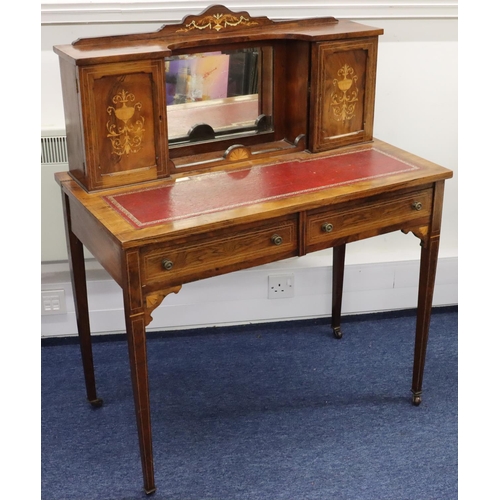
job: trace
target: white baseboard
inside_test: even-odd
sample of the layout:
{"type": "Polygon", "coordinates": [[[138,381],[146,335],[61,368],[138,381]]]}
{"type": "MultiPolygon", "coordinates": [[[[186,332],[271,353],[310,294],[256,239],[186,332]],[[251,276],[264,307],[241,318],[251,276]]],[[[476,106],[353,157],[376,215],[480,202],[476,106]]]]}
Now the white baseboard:
{"type": "MultiPolygon", "coordinates": [[[[153,319],[147,331],[156,331],[312,318],[329,316],[331,308],[331,277],[330,256],[323,254],[314,259],[295,258],[184,285],[179,293],[169,295],[153,313],[153,319]],[[274,274],[294,274],[295,295],[291,298],[267,299],[267,277],[274,274]]],[[[415,308],[417,303],[419,260],[368,264],[346,265],[345,272],[342,314],[347,315],[415,308]]],[[[91,330],[96,334],[121,333],[125,331],[121,289],[97,263],[91,260],[87,264],[87,275],[91,330]]],[[[42,290],[65,290],[67,313],[42,316],[41,327],[42,338],[71,336],[78,335],[67,262],[42,264],[42,290]]],[[[458,305],[458,257],[439,258],[433,306],[458,305]]]]}

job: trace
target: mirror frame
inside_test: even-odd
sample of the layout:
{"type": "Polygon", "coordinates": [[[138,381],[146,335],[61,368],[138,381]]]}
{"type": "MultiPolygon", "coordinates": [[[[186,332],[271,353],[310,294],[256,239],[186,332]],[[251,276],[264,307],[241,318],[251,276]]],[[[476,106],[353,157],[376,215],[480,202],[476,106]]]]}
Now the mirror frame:
{"type": "MultiPolygon", "coordinates": [[[[233,148],[237,145],[253,149],[262,149],[267,144],[283,139],[285,119],[283,93],[278,90],[284,88],[286,81],[285,65],[278,63],[284,60],[285,46],[282,40],[263,40],[258,42],[234,43],[223,43],[204,47],[202,52],[235,51],[242,49],[255,48],[261,49],[262,57],[259,82],[260,108],[263,114],[271,119],[271,124],[265,125],[269,130],[258,132],[241,133],[226,137],[222,136],[194,142],[169,143],[170,169],[172,173],[200,168],[200,164],[206,161],[210,164],[219,157],[222,159],[229,148],[233,148]]],[[[192,48],[180,48],[172,47],[172,56],[196,54],[200,53],[200,47],[192,48]]]]}

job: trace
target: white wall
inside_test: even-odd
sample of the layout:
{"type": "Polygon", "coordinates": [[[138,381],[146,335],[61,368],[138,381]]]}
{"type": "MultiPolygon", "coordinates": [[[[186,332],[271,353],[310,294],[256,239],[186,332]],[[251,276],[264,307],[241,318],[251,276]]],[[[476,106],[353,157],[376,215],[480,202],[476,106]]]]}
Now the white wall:
{"type": "MultiPolygon", "coordinates": [[[[248,10],[251,15],[266,15],[273,18],[331,15],[353,19],[385,29],[379,45],[374,135],[379,138],[453,170],[455,175],[446,185],[436,304],[457,304],[458,220],[458,145],[457,86],[458,26],[456,1],[433,2],[389,1],[379,4],[373,0],[346,2],[316,2],[307,7],[293,7],[294,0],[277,0],[271,6],[251,8],[252,1],[225,3],[234,10],[248,10]]],[[[167,298],[157,312],[151,328],[165,329],[174,323],[179,327],[218,323],[217,318],[220,306],[222,322],[256,321],[329,314],[328,279],[317,290],[314,278],[318,272],[324,277],[328,275],[331,249],[303,257],[185,286],[177,296],[167,298]],[[296,299],[267,301],[266,276],[278,272],[296,274],[296,299]],[[233,307],[227,307],[227,300],[233,300],[233,307]]],[[[41,133],[64,132],[64,119],[57,57],[52,51],[52,45],[70,43],[77,38],[110,34],[155,31],[166,21],[179,20],[185,15],[200,12],[206,4],[190,0],[182,2],[122,2],[118,9],[110,2],[102,6],[100,2],[82,3],[77,7],[42,4],[41,49],[41,133]],[[149,21],[130,22],[135,19],[149,21]]],[[[392,233],[349,245],[346,258],[347,269],[346,286],[357,298],[348,299],[345,312],[357,312],[415,307],[416,275],[420,248],[415,236],[392,233]],[[379,272],[385,272],[390,284],[380,278],[379,272]]],[[[61,335],[75,333],[68,279],[60,195],[52,174],[62,168],[42,166],[41,178],[42,198],[42,289],[62,288],[67,290],[69,315],[42,317],[42,336],[61,335]]],[[[98,326],[97,331],[122,330],[120,289],[92,262],[94,285],[90,286],[91,317],[98,326]]]]}

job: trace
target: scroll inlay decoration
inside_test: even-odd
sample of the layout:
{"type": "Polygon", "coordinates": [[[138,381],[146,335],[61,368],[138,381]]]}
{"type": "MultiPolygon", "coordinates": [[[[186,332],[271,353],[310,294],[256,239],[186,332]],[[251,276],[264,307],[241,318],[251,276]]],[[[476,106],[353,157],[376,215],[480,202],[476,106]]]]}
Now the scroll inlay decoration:
{"type": "Polygon", "coordinates": [[[186,32],[195,29],[202,30],[206,29],[219,31],[225,28],[234,27],[241,25],[248,26],[256,25],[259,23],[241,15],[216,13],[216,14],[206,16],[197,21],[194,20],[188,23],[177,31],[182,32],[186,32]]]}
{"type": "Polygon", "coordinates": [[[140,114],[143,104],[139,102],[135,103],[135,95],[123,89],[114,96],[112,101],[116,106],[108,106],[107,111],[111,118],[106,125],[108,132],[107,136],[111,142],[114,154],[121,156],[125,154],[136,153],[140,151],[142,147],[142,141],[145,130],[144,126],[145,118],[140,114]]]}
{"type": "Polygon", "coordinates": [[[331,104],[333,108],[333,112],[334,116],[337,121],[343,121],[352,119],[355,115],[356,108],[356,104],[358,101],[358,95],[359,91],[356,85],[358,78],[352,67],[347,64],[344,64],[337,73],[342,78],[333,80],[335,90],[331,93],[331,104]]]}

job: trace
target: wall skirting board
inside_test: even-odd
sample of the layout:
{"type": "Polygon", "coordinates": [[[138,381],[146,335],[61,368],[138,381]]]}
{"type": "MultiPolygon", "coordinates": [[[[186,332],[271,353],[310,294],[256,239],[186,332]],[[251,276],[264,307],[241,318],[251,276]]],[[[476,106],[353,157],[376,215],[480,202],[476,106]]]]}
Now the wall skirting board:
{"type": "MultiPolygon", "coordinates": [[[[303,258],[292,259],[187,284],[176,294],[169,295],[153,313],[153,320],[148,327],[148,331],[162,331],[227,325],[325,317],[331,313],[331,278],[330,255],[324,253],[311,264],[303,258]],[[293,274],[294,296],[289,298],[268,299],[268,276],[293,274]]],[[[348,315],[415,308],[417,301],[419,260],[346,265],[342,314],[348,315]]],[[[96,261],[91,259],[86,262],[91,329],[93,334],[123,333],[125,329],[121,290],[96,261]]],[[[75,336],[77,332],[72,293],[67,262],[42,263],[42,291],[64,290],[66,313],[42,315],[41,328],[41,338],[75,336]]],[[[433,306],[458,305],[458,257],[446,257],[439,259],[433,306]]]]}

